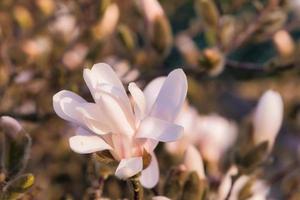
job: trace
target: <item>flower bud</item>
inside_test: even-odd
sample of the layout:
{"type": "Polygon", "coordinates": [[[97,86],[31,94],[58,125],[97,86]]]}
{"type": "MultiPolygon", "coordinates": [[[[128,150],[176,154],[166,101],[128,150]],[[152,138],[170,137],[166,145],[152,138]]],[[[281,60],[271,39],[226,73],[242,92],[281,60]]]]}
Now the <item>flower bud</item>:
{"type": "Polygon", "coordinates": [[[265,92],[261,98],[260,99],[256,108],[253,118],[253,124],[254,132],[253,134],[254,144],[258,145],[259,144],[266,141],[268,142],[268,149],[271,150],[273,146],[276,137],[280,129],[282,123],[283,117],[283,102],[281,97],[279,93],[278,93],[274,91],[270,90],[266,92],[265,92]]]}
{"type": "Polygon", "coordinates": [[[168,54],[172,45],[173,41],[173,35],[172,33],[170,24],[161,6],[157,0],[142,0],[141,2],[141,6],[146,18],[149,31],[149,35],[151,42],[151,43],[154,48],[160,55],[164,55],[168,54]]]}
{"type": "Polygon", "coordinates": [[[206,48],[202,53],[202,58],[200,58],[200,67],[204,69],[210,76],[216,76],[220,74],[224,69],[225,63],[225,57],[221,51],[220,53],[220,50],[216,48],[206,48]]]}
{"type": "Polygon", "coordinates": [[[202,199],[202,197],[204,193],[205,186],[203,181],[200,180],[198,175],[197,172],[191,172],[187,178],[183,188],[182,200],[193,200],[202,199]]]}
{"type": "Polygon", "coordinates": [[[225,16],[221,18],[220,23],[220,30],[219,32],[220,42],[224,48],[228,48],[231,44],[235,35],[236,31],[236,22],[235,18],[231,16],[226,16],[225,14],[225,16]]]}
{"type": "Polygon", "coordinates": [[[218,24],[219,16],[218,10],[213,0],[196,0],[195,3],[195,8],[197,13],[201,18],[206,26],[208,26],[211,28],[216,28],[218,24]]]}
{"type": "Polygon", "coordinates": [[[128,26],[124,25],[120,25],[118,28],[118,35],[120,40],[124,47],[125,47],[126,51],[131,51],[135,49],[136,45],[136,37],[133,32],[132,32],[128,26]]]}
{"type": "Polygon", "coordinates": [[[199,56],[200,58],[200,52],[193,40],[187,35],[184,34],[180,34],[176,37],[175,44],[177,48],[184,58],[187,63],[192,66],[198,66],[199,56]]]}
{"type": "Polygon", "coordinates": [[[195,171],[200,179],[205,179],[205,174],[204,170],[203,161],[201,156],[197,149],[192,145],[189,145],[189,146],[186,151],[184,158],[184,164],[186,167],[188,171],[195,171]]]}
{"type": "Polygon", "coordinates": [[[14,16],[17,22],[21,28],[28,29],[32,27],[34,22],[31,14],[28,9],[22,6],[16,6],[13,11],[14,16]]]}
{"type": "Polygon", "coordinates": [[[102,40],[107,37],[111,35],[114,31],[116,27],[119,20],[120,11],[116,3],[113,3],[106,7],[106,8],[101,18],[96,25],[92,28],[92,32],[94,37],[99,40],[102,40]]]}
{"type": "Polygon", "coordinates": [[[284,30],[281,30],[276,32],[273,38],[273,41],[277,50],[277,51],[282,58],[291,58],[291,56],[293,56],[295,50],[295,46],[294,42],[292,38],[288,32],[284,30]]]}
{"type": "Polygon", "coordinates": [[[13,138],[16,138],[18,133],[22,130],[22,127],[18,121],[11,117],[7,116],[2,116],[0,119],[0,125],[3,130],[7,133],[8,133],[9,136],[13,138]]]}
{"type": "Polygon", "coordinates": [[[52,14],[55,8],[55,4],[54,1],[50,0],[36,0],[36,3],[39,8],[44,14],[48,16],[52,14]]]}

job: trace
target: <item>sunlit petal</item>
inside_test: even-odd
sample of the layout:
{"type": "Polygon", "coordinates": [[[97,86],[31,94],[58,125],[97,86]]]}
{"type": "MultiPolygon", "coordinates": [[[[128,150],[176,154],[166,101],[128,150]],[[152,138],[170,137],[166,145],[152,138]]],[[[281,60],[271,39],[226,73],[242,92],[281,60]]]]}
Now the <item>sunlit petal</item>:
{"type": "Polygon", "coordinates": [[[143,165],[142,157],[131,157],[133,158],[123,159],[121,160],[116,170],[115,175],[121,179],[126,179],[135,175],[141,171],[142,171],[143,165]]]}

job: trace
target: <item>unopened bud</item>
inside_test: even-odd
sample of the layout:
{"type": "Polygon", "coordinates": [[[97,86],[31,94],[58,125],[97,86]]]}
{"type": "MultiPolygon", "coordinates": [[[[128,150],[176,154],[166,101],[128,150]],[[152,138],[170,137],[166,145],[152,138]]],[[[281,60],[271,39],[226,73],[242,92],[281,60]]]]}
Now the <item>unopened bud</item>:
{"type": "Polygon", "coordinates": [[[281,97],[279,93],[278,93],[274,91],[270,90],[266,92],[265,92],[261,98],[260,99],[256,108],[253,118],[253,125],[254,131],[253,135],[254,143],[258,145],[259,144],[263,142],[268,142],[268,149],[271,150],[273,146],[274,142],[279,131],[282,123],[283,117],[283,102],[281,97]]]}
{"type": "Polygon", "coordinates": [[[105,38],[113,33],[116,27],[119,20],[120,11],[116,3],[113,3],[106,7],[106,8],[100,20],[92,29],[93,35],[96,39],[101,40],[105,38]]]}
{"type": "Polygon", "coordinates": [[[205,189],[204,182],[201,182],[200,180],[197,172],[191,172],[187,178],[183,189],[182,200],[195,200],[202,199],[203,194],[205,189]]]}
{"type": "Polygon", "coordinates": [[[234,17],[230,16],[225,16],[221,18],[220,23],[220,30],[219,32],[220,42],[224,48],[228,48],[231,44],[235,35],[236,31],[236,21],[234,17]]]}
{"type": "Polygon", "coordinates": [[[39,8],[44,14],[48,16],[52,14],[55,8],[55,4],[54,1],[50,0],[36,0],[36,3],[39,8]]]}
{"type": "Polygon", "coordinates": [[[190,145],[187,149],[184,158],[184,164],[186,167],[188,171],[195,171],[200,179],[205,179],[205,174],[204,170],[203,161],[201,156],[198,150],[192,145],[190,145]]]}
{"type": "Polygon", "coordinates": [[[131,51],[136,47],[136,38],[134,34],[130,29],[128,26],[124,25],[120,25],[118,28],[118,35],[123,45],[126,49],[126,50],[131,51]]]}
{"type": "Polygon", "coordinates": [[[184,34],[181,34],[176,37],[175,44],[180,53],[182,54],[185,60],[189,65],[193,66],[197,66],[198,64],[199,59],[200,55],[200,52],[193,40],[189,36],[184,34]]]}
{"type": "Polygon", "coordinates": [[[289,58],[293,55],[295,50],[295,46],[294,42],[292,38],[288,32],[284,30],[277,31],[273,38],[273,41],[276,47],[277,51],[282,58],[289,58]]]}
{"type": "Polygon", "coordinates": [[[196,0],[195,3],[195,5],[196,11],[203,21],[205,25],[211,28],[216,28],[218,24],[219,16],[218,10],[213,0],[196,0]]]}
{"type": "Polygon", "coordinates": [[[156,18],[153,23],[153,28],[151,32],[151,42],[156,51],[160,54],[164,55],[164,56],[168,54],[169,53],[173,43],[173,35],[171,29],[170,23],[169,22],[165,16],[161,16],[156,18]]]}
{"type": "Polygon", "coordinates": [[[220,52],[220,50],[216,48],[207,48],[209,49],[205,49],[203,52],[202,58],[200,60],[200,65],[203,69],[207,71],[207,73],[211,76],[216,76],[220,74],[224,69],[225,63],[225,58],[222,52],[220,52]]]}
{"type": "Polygon", "coordinates": [[[33,23],[33,19],[31,15],[31,14],[28,9],[22,6],[16,6],[13,11],[14,17],[18,23],[21,28],[27,29],[32,27],[34,22],[33,23]]]}
{"type": "Polygon", "coordinates": [[[22,130],[22,127],[18,121],[11,117],[7,116],[2,116],[0,119],[0,127],[7,133],[8,133],[9,136],[13,138],[16,138],[18,133],[22,130]]]}

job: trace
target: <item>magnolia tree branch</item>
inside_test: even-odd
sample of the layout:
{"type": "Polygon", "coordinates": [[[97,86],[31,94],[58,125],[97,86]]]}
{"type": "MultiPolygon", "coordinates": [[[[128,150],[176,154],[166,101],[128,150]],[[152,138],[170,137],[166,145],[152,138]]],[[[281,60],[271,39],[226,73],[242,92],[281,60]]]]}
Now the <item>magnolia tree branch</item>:
{"type": "Polygon", "coordinates": [[[142,200],[143,198],[143,188],[139,180],[140,175],[138,175],[140,174],[136,175],[130,178],[129,181],[132,186],[133,190],[133,200],[142,200]]]}

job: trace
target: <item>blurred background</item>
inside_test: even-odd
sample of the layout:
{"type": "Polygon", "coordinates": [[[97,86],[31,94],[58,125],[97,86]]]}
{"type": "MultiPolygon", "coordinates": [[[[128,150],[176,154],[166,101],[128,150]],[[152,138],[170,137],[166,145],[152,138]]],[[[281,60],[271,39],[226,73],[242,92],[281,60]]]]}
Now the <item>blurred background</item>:
{"type": "MultiPolygon", "coordinates": [[[[71,90],[91,101],[92,99],[82,77],[83,68],[90,67],[95,63],[104,62],[111,64],[125,85],[134,80],[143,88],[151,79],[166,74],[175,68],[182,67],[187,75],[189,83],[188,99],[191,105],[195,106],[201,115],[216,113],[238,124],[239,130],[243,130],[243,124],[250,116],[260,95],[268,89],[276,90],[282,95],[284,102],[284,121],[273,151],[275,164],[271,164],[269,171],[285,169],[291,163],[298,163],[300,156],[300,50],[300,0],[164,0],[158,1],[148,0],[0,0],[0,115],[10,115],[20,121],[33,139],[32,152],[27,170],[35,175],[36,181],[34,186],[24,199],[82,199],[94,182],[89,174],[89,156],[78,155],[71,151],[68,145],[68,138],[73,134],[74,128],[56,116],[52,106],[52,95],[63,89],[71,90]]],[[[276,199],[300,199],[300,197],[291,195],[295,191],[300,191],[300,165],[296,164],[291,170],[295,175],[294,185],[286,189],[280,185],[287,174],[283,174],[276,181],[279,189],[275,192],[276,199]]],[[[123,186],[127,184],[112,177],[104,187],[104,194],[114,199],[128,197],[123,186]]],[[[172,161],[160,163],[163,177],[172,166],[172,161]]],[[[158,151],[165,152],[161,146],[158,151]]]]}

